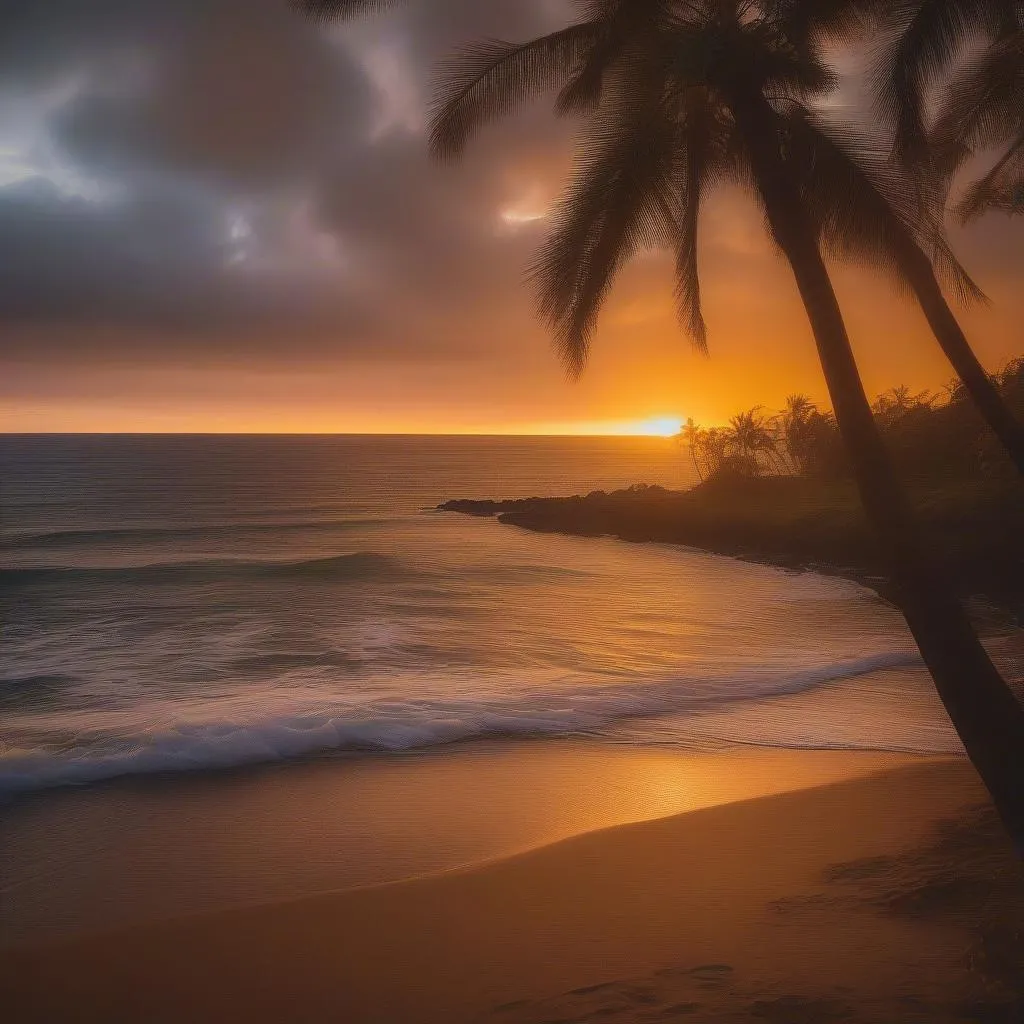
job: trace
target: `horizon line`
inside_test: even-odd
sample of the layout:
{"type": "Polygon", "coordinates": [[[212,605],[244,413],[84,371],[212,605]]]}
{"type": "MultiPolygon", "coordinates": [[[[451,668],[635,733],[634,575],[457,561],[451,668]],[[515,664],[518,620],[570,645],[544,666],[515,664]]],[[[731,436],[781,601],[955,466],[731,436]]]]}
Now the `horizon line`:
{"type": "Polygon", "coordinates": [[[192,431],[159,430],[65,431],[0,430],[0,437],[237,437],[469,437],[492,438],[506,437],[515,438],[602,438],[676,440],[680,435],[633,433],[618,433],[522,432],[428,431],[192,431]]]}

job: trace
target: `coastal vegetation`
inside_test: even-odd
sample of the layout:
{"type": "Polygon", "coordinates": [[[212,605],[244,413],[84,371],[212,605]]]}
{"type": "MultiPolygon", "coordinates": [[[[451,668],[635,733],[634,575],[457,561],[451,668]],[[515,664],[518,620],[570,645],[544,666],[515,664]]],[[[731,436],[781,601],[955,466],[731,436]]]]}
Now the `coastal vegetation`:
{"type": "MultiPolygon", "coordinates": [[[[503,523],[533,530],[687,545],[722,554],[841,574],[868,584],[886,596],[895,598],[885,560],[864,516],[833,413],[796,393],[776,413],[759,406],[733,416],[727,425],[703,429],[690,419],[678,436],[681,458],[691,464],[699,483],[686,491],[641,484],[615,492],[596,491],[586,495],[491,501],[453,500],[441,508],[479,516],[497,516],[503,523]]],[[[871,402],[875,423],[905,481],[922,537],[959,598],[984,601],[987,616],[1003,623],[1024,624],[1024,489],[1013,465],[958,381],[936,394],[896,386],[871,402]]],[[[1024,358],[1017,358],[993,375],[993,384],[1010,409],[1024,414],[1024,358]]]]}
{"type": "MultiPolygon", "coordinates": [[[[782,409],[771,413],[761,405],[734,415],[726,426],[703,428],[689,420],[678,437],[701,482],[723,477],[799,476],[823,480],[849,478],[850,470],[834,414],[802,394],[791,394],[782,409]]],[[[953,488],[960,480],[1013,479],[1015,470],[1004,449],[988,429],[962,382],[956,377],[939,392],[916,392],[899,385],[878,396],[871,405],[877,427],[905,479],[934,481],[937,486],[953,488]]],[[[1024,358],[1016,358],[990,377],[993,388],[1013,415],[1024,419],[1024,358]]]]}
{"type": "MultiPolygon", "coordinates": [[[[993,45],[1022,27],[1016,0],[834,0],[596,0],[581,4],[582,19],[531,42],[479,42],[454,55],[442,69],[430,137],[431,150],[440,160],[458,158],[476,130],[540,95],[556,94],[555,110],[582,120],[577,165],[530,272],[538,292],[538,309],[571,376],[583,372],[601,310],[620,269],[639,251],[665,247],[674,253],[680,319],[699,348],[707,349],[698,258],[700,213],[709,193],[728,182],[747,188],[762,211],[769,234],[790,268],[813,335],[843,451],[890,585],[953,723],[1018,847],[1024,852],[1024,709],[990,659],[922,531],[893,456],[865,393],[827,261],[836,256],[878,267],[908,285],[980,413],[1024,474],[1024,432],[982,370],[942,293],[940,273],[967,299],[980,293],[950,251],[943,227],[942,161],[931,155],[924,116],[925,92],[981,30],[993,45]],[[886,44],[875,70],[881,125],[870,133],[854,123],[831,123],[820,113],[834,97],[839,77],[829,62],[832,45],[873,29],[886,44]]],[[[770,457],[768,426],[757,411],[732,423],[732,457],[749,468],[770,457]]],[[[299,0],[306,11],[324,18],[388,6],[381,0],[299,0]]],[[[1012,121],[996,103],[981,118],[1012,130],[1012,121]]]]}

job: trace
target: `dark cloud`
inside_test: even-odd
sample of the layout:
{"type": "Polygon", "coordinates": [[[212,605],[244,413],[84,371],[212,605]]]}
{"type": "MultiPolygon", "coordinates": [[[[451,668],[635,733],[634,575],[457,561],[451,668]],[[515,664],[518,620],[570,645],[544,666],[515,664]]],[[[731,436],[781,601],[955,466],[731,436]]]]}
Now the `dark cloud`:
{"type": "MultiPolygon", "coordinates": [[[[176,352],[209,345],[272,345],[273,330],[289,329],[288,352],[392,351],[402,344],[441,351],[468,347],[443,321],[453,302],[464,317],[506,301],[525,260],[533,231],[514,232],[499,216],[501,207],[527,200],[565,152],[565,135],[546,114],[526,116],[513,131],[486,137],[464,168],[438,168],[426,156],[422,128],[425,88],[434,58],[468,33],[524,37],[551,22],[551,3],[493,5],[464,1],[418,5],[379,21],[327,32],[294,14],[283,0],[53,0],[46,5],[0,0],[5,31],[0,51],[2,95],[38,102],[51,161],[39,176],[0,188],[0,261],[12,268],[0,281],[4,344],[13,354],[40,345],[27,326],[62,325],[69,332],[47,331],[47,346],[93,356],[75,325],[133,329],[97,335],[106,339],[134,337],[138,357],[174,359],[176,352]],[[146,329],[161,339],[158,348],[147,349],[146,329]],[[389,123],[388,108],[410,106],[389,123]]],[[[525,323],[529,305],[524,295],[515,321],[525,323]]]]}
{"type": "MultiPolygon", "coordinates": [[[[423,132],[434,65],[439,58],[474,37],[525,38],[564,23],[569,6],[559,0],[420,0],[359,24],[325,30],[296,15],[283,0],[0,0],[0,344],[23,368],[52,362],[211,366],[248,359],[259,366],[342,365],[344,356],[370,361],[471,359],[511,362],[546,359],[545,372],[557,376],[521,275],[544,224],[528,219],[549,204],[571,160],[571,131],[540,104],[476,138],[461,164],[442,167],[429,161],[423,132]]],[[[741,323],[737,316],[790,286],[767,247],[748,238],[758,219],[729,200],[706,218],[705,276],[716,349],[770,314],[758,308],[741,323]]],[[[606,317],[608,337],[627,349],[644,346],[650,322],[667,333],[671,303],[664,261],[651,260],[634,269],[617,295],[627,312],[606,317]]],[[[985,222],[964,236],[965,260],[985,284],[1020,274],[1016,227],[985,222]]]]}
{"type": "MultiPolygon", "coordinates": [[[[272,267],[245,267],[246,247],[259,248],[259,242],[233,237],[226,212],[209,198],[169,193],[138,195],[103,203],[62,195],[52,184],[36,178],[0,191],[0,245],[8,253],[0,296],[0,315],[9,354],[20,352],[19,328],[49,323],[67,326],[65,346],[73,351],[78,344],[74,327],[131,327],[143,347],[147,329],[208,336],[220,330],[259,329],[290,324],[344,320],[344,306],[328,305],[322,282],[284,273],[272,267]]],[[[349,306],[349,328],[358,326],[353,303],[349,306]]]]}
{"type": "Polygon", "coordinates": [[[230,0],[165,0],[136,5],[128,20],[132,33],[122,24],[119,41],[81,55],[82,94],[55,118],[54,132],[74,159],[118,176],[137,171],[207,175],[227,189],[238,190],[306,179],[350,140],[364,134],[371,92],[362,72],[316,28],[279,2],[230,0]]]}

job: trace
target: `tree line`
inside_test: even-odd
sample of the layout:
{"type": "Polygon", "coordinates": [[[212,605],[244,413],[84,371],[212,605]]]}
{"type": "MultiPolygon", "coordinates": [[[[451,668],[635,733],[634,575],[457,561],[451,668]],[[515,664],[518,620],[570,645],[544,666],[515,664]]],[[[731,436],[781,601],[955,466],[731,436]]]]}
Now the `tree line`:
{"type": "MultiPolygon", "coordinates": [[[[700,482],[725,477],[797,476],[827,480],[850,476],[850,469],[834,413],[819,406],[803,393],[789,394],[782,409],[772,411],[760,405],[733,415],[724,426],[705,428],[688,419],[677,438],[685,448],[700,482]]],[[[985,425],[960,378],[953,378],[942,390],[914,392],[906,386],[897,386],[876,397],[871,406],[876,425],[904,477],[941,481],[978,478],[1013,478],[1013,468],[1001,446],[985,425]]],[[[1024,357],[1017,357],[991,376],[992,384],[1012,413],[1024,419],[1024,357]]]]}

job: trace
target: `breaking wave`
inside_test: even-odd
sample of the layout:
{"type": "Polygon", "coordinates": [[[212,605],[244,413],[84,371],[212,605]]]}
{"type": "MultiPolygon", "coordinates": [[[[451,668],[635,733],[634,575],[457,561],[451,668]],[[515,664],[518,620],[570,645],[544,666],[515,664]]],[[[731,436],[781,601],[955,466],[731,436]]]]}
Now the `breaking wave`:
{"type": "Polygon", "coordinates": [[[289,561],[229,559],[164,562],[126,566],[33,566],[0,570],[0,588],[56,583],[108,582],[116,584],[196,583],[236,579],[285,578],[345,580],[379,577],[399,572],[398,560],[373,552],[354,552],[318,558],[289,561]]]}
{"type": "Polygon", "coordinates": [[[0,548],[8,550],[46,549],[126,542],[157,542],[190,538],[222,538],[239,534],[274,533],[297,531],[337,531],[381,525],[389,520],[380,517],[336,520],[307,519],[260,522],[235,522],[218,525],[152,527],[130,527],[107,529],[64,529],[22,533],[3,538],[0,548]]]}
{"type": "Polygon", "coordinates": [[[401,751],[484,738],[593,734],[622,720],[713,711],[736,703],[800,693],[840,680],[888,668],[916,665],[920,659],[911,651],[894,651],[867,657],[837,661],[795,673],[750,670],[742,675],[719,679],[700,677],[607,686],[588,686],[454,699],[381,700],[247,722],[213,721],[120,737],[115,747],[84,735],[79,743],[55,752],[0,758],[0,797],[58,786],[87,784],[120,776],[222,769],[332,753],[401,751]]]}

